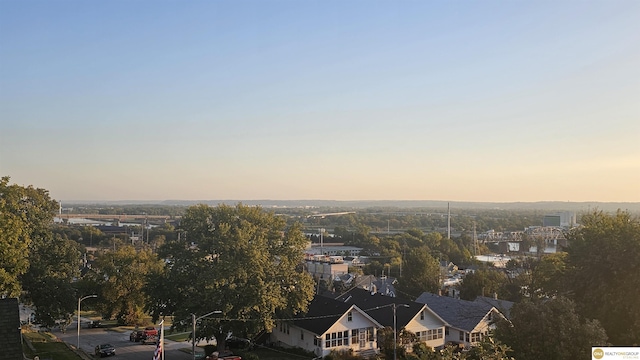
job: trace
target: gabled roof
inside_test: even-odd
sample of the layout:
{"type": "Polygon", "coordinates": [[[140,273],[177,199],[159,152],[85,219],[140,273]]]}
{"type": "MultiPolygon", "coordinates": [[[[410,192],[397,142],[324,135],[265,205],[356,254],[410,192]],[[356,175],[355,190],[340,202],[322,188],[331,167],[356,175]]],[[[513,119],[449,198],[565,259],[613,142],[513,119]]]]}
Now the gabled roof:
{"type": "Polygon", "coordinates": [[[502,313],[507,319],[510,319],[510,311],[514,304],[514,302],[489,297],[479,296],[473,302],[479,302],[488,304],[492,306],[502,313]]]}
{"type": "Polygon", "coordinates": [[[375,291],[382,294],[390,296],[396,296],[395,288],[393,284],[396,282],[396,279],[392,277],[388,277],[384,276],[379,279],[372,275],[367,275],[358,277],[357,276],[354,286],[360,288],[365,289],[371,291],[371,286],[375,286],[375,291]]]}
{"type": "Polygon", "coordinates": [[[304,314],[298,315],[293,321],[294,325],[309,331],[317,335],[322,335],[342,317],[348,312],[353,310],[361,312],[364,316],[370,319],[376,326],[380,325],[369,315],[352,304],[341,302],[328,297],[319,296],[315,296],[308,306],[308,311],[304,314]]]}
{"type": "Polygon", "coordinates": [[[481,302],[468,301],[445,296],[441,296],[431,293],[425,292],[416,299],[416,302],[425,304],[443,319],[451,326],[466,331],[472,331],[493,308],[493,306],[489,304],[481,302]]]}
{"type": "Polygon", "coordinates": [[[397,327],[401,328],[405,326],[424,308],[424,304],[418,303],[411,301],[383,295],[379,293],[372,293],[363,289],[355,288],[335,299],[348,304],[354,304],[371,316],[379,323],[384,326],[393,326],[393,304],[396,303],[396,317],[397,327]],[[407,305],[410,307],[400,306],[398,305],[407,305]]]}

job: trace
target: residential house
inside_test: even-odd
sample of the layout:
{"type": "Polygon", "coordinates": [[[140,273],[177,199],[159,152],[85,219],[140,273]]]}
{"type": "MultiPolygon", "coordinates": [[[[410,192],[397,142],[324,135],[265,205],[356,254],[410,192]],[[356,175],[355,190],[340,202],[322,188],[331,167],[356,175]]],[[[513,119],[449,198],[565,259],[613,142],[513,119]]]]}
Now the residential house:
{"type": "Polygon", "coordinates": [[[499,299],[497,298],[497,294],[493,294],[495,295],[492,297],[477,296],[474,302],[479,302],[491,305],[496,309],[501,312],[501,313],[505,318],[510,319],[510,311],[514,304],[515,303],[510,301],[499,299]]]}
{"type": "Polygon", "coordinates": [[[496,308],[489,304],[481,301],[476,302],[463,300],[454,298],[425,292],[416,299],[416,302],[425,304],[448,324],[445,330],[445,343],[456,343],[463,347],[467,348],[476,344],[494,328],[494,324],[499,318],[505,318],[496,308]]]}
{"type": "Polygon", "coordinates": [[[394,328],[394,306],[395,308],[395,329],[398,331],[404,329],[413,333],[417,336],[420,341],[433,348],[443,347],[445,343],[444,336],[446,322],[424,304],[407,300],[400,299],[396,297],[385,296],[379,293],[373,293],[363,289],[355,288],[341,295],[337,299],[345,303],[355,305],[364,311],[384,327],[394,328]]]}
{"type": "Polygon", "coordinates": [[[396,278],[390,277],[382,275],[379,279],[372,275],[368,275],[364,276],[360,276],[355,279],[353,286],[359,288],[366,290],[370,292],[374,292],[379,293],[386,296],[395,297],[396,295],[396,291],[394,286],[397,282],[396,278]]]}
{"type": "Polygon", "coordinates": [[[271,341],[281,346],[302,348],[315,354],[320,357],[328,355],[332,350],[341,351],[346,351],[350,349],[364,357],[375,355],[378,351],[377,340],[377,331],[382,325],[355,305],[320,296],[316,296],[309,305],[307,312],[291,320],[279,321],[276,328],[271,332],[271,341]]]}

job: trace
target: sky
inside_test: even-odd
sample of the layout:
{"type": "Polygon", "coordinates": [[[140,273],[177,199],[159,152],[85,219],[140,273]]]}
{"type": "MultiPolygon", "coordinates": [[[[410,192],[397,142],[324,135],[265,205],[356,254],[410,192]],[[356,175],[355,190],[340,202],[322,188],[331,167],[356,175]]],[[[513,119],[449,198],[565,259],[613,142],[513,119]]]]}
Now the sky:
{"type": "Polygon", "coordinates": [[[11,183],[45,188],[56,200],[156,200],[273,199],[381,200],[520,201],[583,201],[640,202],[640,1],[585,1],[422,1],[342,0],[168,1],[164,0],[58,1],[0,1],[0,176],[11,176],[11,183]]]}

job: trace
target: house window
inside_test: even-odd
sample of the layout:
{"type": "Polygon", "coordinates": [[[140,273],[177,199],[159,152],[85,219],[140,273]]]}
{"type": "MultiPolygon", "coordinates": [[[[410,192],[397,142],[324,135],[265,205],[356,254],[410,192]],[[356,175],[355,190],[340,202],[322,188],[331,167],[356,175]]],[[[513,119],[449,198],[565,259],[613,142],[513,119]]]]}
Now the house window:
{"type": "Polygon", "coordinates": [[[448,336],[449,334],[449,328],[447,327],[445,327],[445,335],[448,336]]]}
{"type": "Polygon", "coordinates": [[[470,342],[470,337],[468,331],[466,334],[466,342],[470,342]]]}
{"type": "Polygon", "coordinates": [[[318,344],[318,338],[314,336],[314,345],[317,346],[318,344]]]}
{"type": "Polygon", "coordinates": [[[420,314],[420,320],[424,320],[425,316],[425,311],[423,310],[420,314]]]}
{"type": "Polygon", "coordinates": [[[374,341],[374,332],[373,327],[369,327],[366,329],[367,333],[367,341],[374,341]]]}
{"type": "Polygon", "coordinates": [[[351,344],[357,344],[358,342],[358,338],[359,332],[358,334],[358,329],[354,329],[352,330],[351,339],[351,344]]]}
{"type": "Polygon", "coordinates": [[[473,332],[475,333],[471,333],[471,342],[473,342],[473,343],[481,341],[482,335],[480,332],[473,332]]]}
{"type": "Polygon", "coordinates": [[[352,312],[348,312],[348,321],[351,322],[352,320],[352,312]]]}
{"type": "Polygon", "coordinates": [[[464,341],[464,333],[463,331],[459,331],[459,339],[460,341],[464,341]]]}
{"type": "MultiPolygon", "coordinates": [[[[325,335],[325,348],[340,346],[349,346],[349,331],[348,330],[344,331],[336,332],[325,335]]],[[[357,331],[356,336],[355,338],[357,342],[357,331]]]]}

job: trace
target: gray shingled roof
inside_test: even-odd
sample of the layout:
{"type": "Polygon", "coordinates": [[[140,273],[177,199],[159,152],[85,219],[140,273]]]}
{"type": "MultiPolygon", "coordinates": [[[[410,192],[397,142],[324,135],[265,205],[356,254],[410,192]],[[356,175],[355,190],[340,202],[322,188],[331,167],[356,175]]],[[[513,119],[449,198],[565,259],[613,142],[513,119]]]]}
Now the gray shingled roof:
{"type": "Polygon", "coordinates": [[[0,299],[0,360],[23,360],[23,356],[21,340],[20,320],[18,299],[14,298],[6,298],[4,299],[0,299]]]}
{"type": "Polygon", "coordinates": [[[480,302],[488,304],[492,306],[502,313],[507,319],[510,319],[510,311],[514,304],[515,303],[507,300],[496,299],[489,297],[478,296],[473,302],[480,302]]]}
{"type": "Polygon", "coordinates": [[[383,295],[379,293],[372,293],[364,289],[354,288],[336,299],[344,302],[344,303],[356,305],[383,326],[393,326],[393,307],[391,304],[396,303],[396,321],[398,328],[402,328],[408,324],[420,311],[423,307],[423,304],[411,301],[383,295]],[[398,305],[403,304],[409,305],[409,307],[399,306],[398,305]]]}
{"type": "Polygon", "coordinates": [[[342,316],[353,306],[349,304],[326,297],[319,296],[315,296],[309,305],[308,310],[305,314],[297,316],[293,322],[293,324],[309,331],[317,335],[322,335],[342,316]]]}
{"type": "Polygon", "coordinates": [[[416,299],[416,302],[425,304],[443,319],[451,326],[469,332],[473,330],[484,317],[493,307],[486,303],[469,301],[457,299],[451,297],[443,296],[425,292],[416,299]]]}

